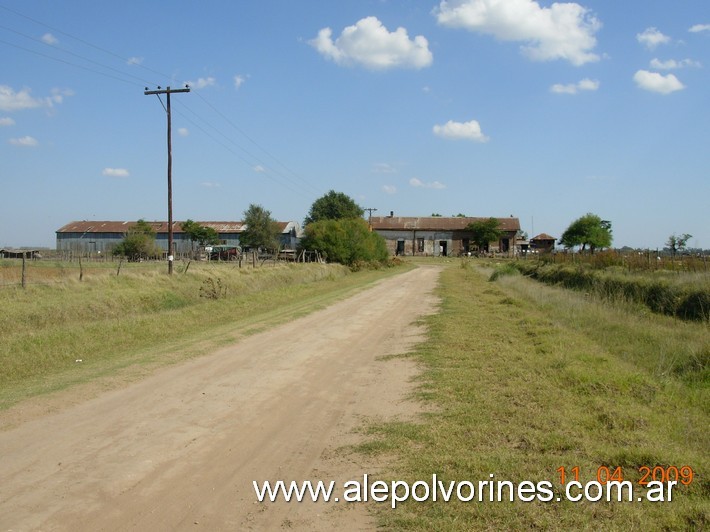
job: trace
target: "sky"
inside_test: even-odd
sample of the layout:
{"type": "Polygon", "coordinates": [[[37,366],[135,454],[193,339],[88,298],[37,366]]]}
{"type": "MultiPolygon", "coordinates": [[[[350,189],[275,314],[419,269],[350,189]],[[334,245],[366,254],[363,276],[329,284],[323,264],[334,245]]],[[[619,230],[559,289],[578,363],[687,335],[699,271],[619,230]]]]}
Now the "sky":
{"type": "Polygon", "coordinates": [[[55,246],[55,230],[74,220],[167,220],[167,120],[165,96],[145,95],[144,90],[190,87],[190,92],[171,94],[174,220],[239,221],[250,204],[263,205],[278,221],[303,220],[314,200],[331,190],[347,193],[362,207],[378,209],[373,215],[418,216],[517,216],[529,237],[544,232],[558,238],[573,220],[591,211],[612,223],[615,247],[661,248],[671,234],[691,233],[690,246],[710,248],[710,8],[709,0],[583,0],[579,3],[520,0],[299,0],[149,2],[134,0],[0,0],[0,246],[55,246]]]}

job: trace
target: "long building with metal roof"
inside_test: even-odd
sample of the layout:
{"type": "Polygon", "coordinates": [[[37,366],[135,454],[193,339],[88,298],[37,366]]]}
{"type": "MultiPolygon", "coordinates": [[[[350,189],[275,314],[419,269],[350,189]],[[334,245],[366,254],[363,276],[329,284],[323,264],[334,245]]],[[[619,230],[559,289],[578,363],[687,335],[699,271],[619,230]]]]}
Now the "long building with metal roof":
{"type": "MultiPolygon", "coordinates": [[[[122,241],[127,231],[138,222],[135,221],[74,221],[67,224],[56,231],[56,242],[57,250],[63,251],[108,253],[112,251],[113,247],[122,241]]],[[[243,222],[231,221],[197,221],[199,225],[212,228],[217,232],[222,244],[238,246],[241,233],[245,230],[246,226],[243,222]]],[[[296,220],[286,222],[278,222],[281,233],[281,244],[286,249],[295,249],[302,232],[300,225],[296,220]]],[[[175,253],[190,252],[192,244],[182,229],[182,221],[174,221],[173,226],[175,253]]],[[[168,223],[164,221],[155,221],[147,222],[156,232],[156,243],[166,252],[168,247],[168,223]]]]}
{"type": "Polygon", "coordinates": [[[471,223],[489,219],[480,217],[396,217],[392,212],[390,216],[374,217],[370,219],[371,229],[384,237],[391,254],[398,255],[445,256],[466,254],[470,251],[481,251],[513,255],[517,254],[516,237],[520,229],[519,219],[513,216],[497,218],[502,235],[498,242],[491,242],[485,251],[473,249],[472,234],[467,228],[471,223]]]}

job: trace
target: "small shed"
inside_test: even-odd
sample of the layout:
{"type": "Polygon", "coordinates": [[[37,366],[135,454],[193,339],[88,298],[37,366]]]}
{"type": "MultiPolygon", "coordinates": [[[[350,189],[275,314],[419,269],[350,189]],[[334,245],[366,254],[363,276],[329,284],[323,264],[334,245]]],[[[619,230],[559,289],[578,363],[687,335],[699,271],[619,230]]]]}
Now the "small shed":
{"type": "Polygon", "coordinates": [[[531,249],[540,252],[549,252],[553,251],[555,246],[556,238],[549,235],[545,233],[542,233],[530,239],[530,245],[531,249]]]}
{"type": "Polygon", "coordinates": [[[6,248],[2,248],[0,251],[0,258],[23,258],[23,256],[27,259],[41,259],[42,257],[40,251],[35,249],[24,249],[6,248]]]}

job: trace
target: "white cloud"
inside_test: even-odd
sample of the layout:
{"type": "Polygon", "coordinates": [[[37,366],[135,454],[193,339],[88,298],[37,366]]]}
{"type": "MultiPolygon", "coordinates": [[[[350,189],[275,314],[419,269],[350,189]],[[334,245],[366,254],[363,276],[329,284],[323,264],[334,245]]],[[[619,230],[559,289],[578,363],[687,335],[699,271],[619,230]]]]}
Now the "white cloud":
{"type": "Polygon", "coordinates": [[[221,184],[217,182],[211,182],[207,181],[209,182],[202,182],[199,184],[203,187],[208,188],[220,188],[221,186],[221,184]]]}
{"type": "Polygon", "coordinates": [[[9,117],[4,117],[0,118],[0,127],[8,126],[12,126],[15,125],[15,120],[9,117]]]}
{"type": "Polygon", "coordinates": [[[666,44],[671,41],[670,37],[666,36],[654,27],[649,27],[643,32],[636,35],[637,41],[646,46],[650,50],[654,49],[660,44],[666,44]]]}
{"type": "Polygon", "coordinates": [[[107,168],[109,167],[103,169],[102,174],[103,175],[108,177],[123,178],[129,177],[130,174],[128,170],[123,168],[107,168]]]}
{"type": "Polygon", "coordinates": [[[258,173],[265,173],[266,171],[266,169],[261,165],[258,164],[253,167],[253,171],[257,172],[258,173]]]}
{"type": "Polygon", "coordinates": [[[38,141],[34,138],[30,136],[25,136],[20,138],[13,138],[9,139],[9,143],[15,146],[24,147],[34,147],[38,145],[38,141]]]}
{"type": "Polygon", "coordinates": [[[382,188],[382,190],[386,193],[391,195],[396,193],[397,191],[396,187],[392,185],[383,185],[382,188]]]}
{"type": "Polygon", "coordinates": [[[128,59],[127,62],[128,65],[140,65],[143,63],[144,59],[145,58],[141,57],[133,56],[128,59]]]}
{"type": "Polygon", "coordinates": [[[564,59],[575,65],[579,65],[599,60],[599,56],[592,52],[597,43],[595,33],[601,28],[601,24],[587,8],[575,3],[554,3],[549,7],[542,7],[535,0],[442,0],[433,13],[441,25],[492,35],[499,40],[525,42],[521,49],[530,59],[542,61],[564,59]]]}
{"type": "Polygon", "coordinates": [[[24,88],[17,92],[9,86],[5,85],[0,85],[0,110],[7,111],[16,111],[41,107],[51,107],[55,104],[62,103],[65,96],[70,96],[75,93],[69,89],[52,89],[50,96],[43,98],[35,98],[31,96],[29,88],[24,88]]]}
{"type": "Polygon", "coordinates": [[[678,61],[672,59],[664,61],[655,58],[650,61],[650,67],[659,70],[668,70],[679,69],[687,67],[701,67],[700,62],[693,60],[689,59],[685,59],[678,61]]]}
{"type": "Polygon", "coordinates": [[[697,24],[690,27],[688,31],[693,33],[697,33],[705,31],[710,31],[710,24],[697,24]]]}
{"type": "Polygon", "coordinates": [[[372,170],[373,173],[384,173],[389,174],[396,173],[397,169],[388,163],[374,163],[372,170]]]}
{"type": "Polygon", "coordinates": [[[214,86],[216,83],[216,79],[212,76],[205,78],[198,78],[197,81],[187,81],[184,83],[191,88],[198,89],[202,89],[210,86],[214,86]]]}
{"type": "Polygon", "coordinates": [[[679,81],[675,75],[671,74],[663,75],[655,72],[651,72],[644,70],[639,70],[634,74],[634,79],[638,86],[642,89],[663,94],[668,94],[685,88],[685,86],[679,81]]]}
{"type": "Polygon", "coordinates": [[[178,134],[183,137],[185,137],[189,135],[189,130],[186,128],[182,127],[178,129],[178,134]]]}
{"type": "Polygon", "coordinates": [[[245,82],[246,81],[246,77],[241,75],[235,75],[233,78],[234,81],[234,85],[235,89],[239,89],[245,82]]]}
{"type": "Polygon", "coordinates": [[[447,188],[445,185],[438,181],[429,182],[429,183],[424,182],[417,178],[411,178],[409,181],[410,186],[417,188],[441,189],[447,188]]]}
{"type": "Polygon", "coordinates": [[[4,85],[0,85],[0,110],[7,111],[14,111],[39,107],[42,105],[42,100],[34,98],[30,95],[30,89],[24,88],[18,92],[15,92],[11,87],[4,85]]]}
{"type": "Polygon", "coordinates": [[[357,64],[373,70],[383,70],[391,68],[413,68],[418,69],[430,66],[433,61],[433,56],[428,47],[428,42],[426,38],[420,35],[410,39],[405,28],[399,26],[394,32],[389,32],[376,17],[370,16],[360,20],[354,25],[346,27],[335,41],[332,40],[332,31],[329,27],[320,30],[317,37],[309,42],[320,54],[340,65],[350,65],[357,64]]]}
{"type": "Polygon", "coordinates": [[[562,94],[575,94],[580,91],[597,91],[600,85],[599,81],[586,78],[574,83],[565,85],[561,84],[555,84],[550,88],[551,92],[562,94]]]}
{"type": "Polygon", "coordinates": [[[64,97],[71,96],[75,94],[73,90],[69,89],[63,89],[55,88],[51,90],[51,96],[46,99],[46,104],[50,107],[55,103],[59,104],[63,103],[64,97]]]}
{"type": "Polygon", "coordinates": [[[490,139],[483,134],[479,123],[475,120],[463,123],[450,120],[444,125],[434,125],[433,130],[434,134],[443,138],[454,139],[459,139],[470,140],[478,142],[486,142],[490,139]]]}
{"type": "Polygon", "coordinates": [[[41,38],[42,42],[49,45],[55,45],[59,42],[57,38],[50,33],[45,33],[41,38]]]}

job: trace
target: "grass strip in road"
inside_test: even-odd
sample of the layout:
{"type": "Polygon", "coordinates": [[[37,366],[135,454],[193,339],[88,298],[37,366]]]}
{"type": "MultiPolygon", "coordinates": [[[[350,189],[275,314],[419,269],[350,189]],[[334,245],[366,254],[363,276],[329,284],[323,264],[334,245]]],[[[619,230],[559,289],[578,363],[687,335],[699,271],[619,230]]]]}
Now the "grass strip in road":
{"type": "Polygon", "coordinates": [[[701,529],[710,525],[710,442],[707,429],[710,421],[707,369],[703,364],[687,366],[685,372],[659,371],[673,357],[671,353],[659,354],[653,343],[702,354],[710,343],[706,325],[682,323],[663,316],[625,316],[626,311],[584,300],[583,296],[547,287],[523,278],[488,282],[488,275],[465,264],[461,268],[453,266],[443,271],[439,291],[442,299],[440,312],[426,319],[429,329],[428,339],[411,354],[424,365],[417,393],[426,412],[419,421],[374,423],[367,428],[371,438],[357,450],[386,457],[391,465],[387,481],[430,482],[434,473],[443,483],[469,481],[476,485],[493,477],[499,481],[551,481],[561,502],[488,502],[433,501],[400,503],[394,511],[385,503],[377,508],[380,524],[388,529],[425,530],[536,529],[701,529]],[[619,468],[640,496],[641,467],[691,466],[696,474],[692,484],[675,488],[673,502],[565,502],[559,468],[564,467],[568,479],[577,466],[581,484],[597,479],[597,472],[619,468]]]}

